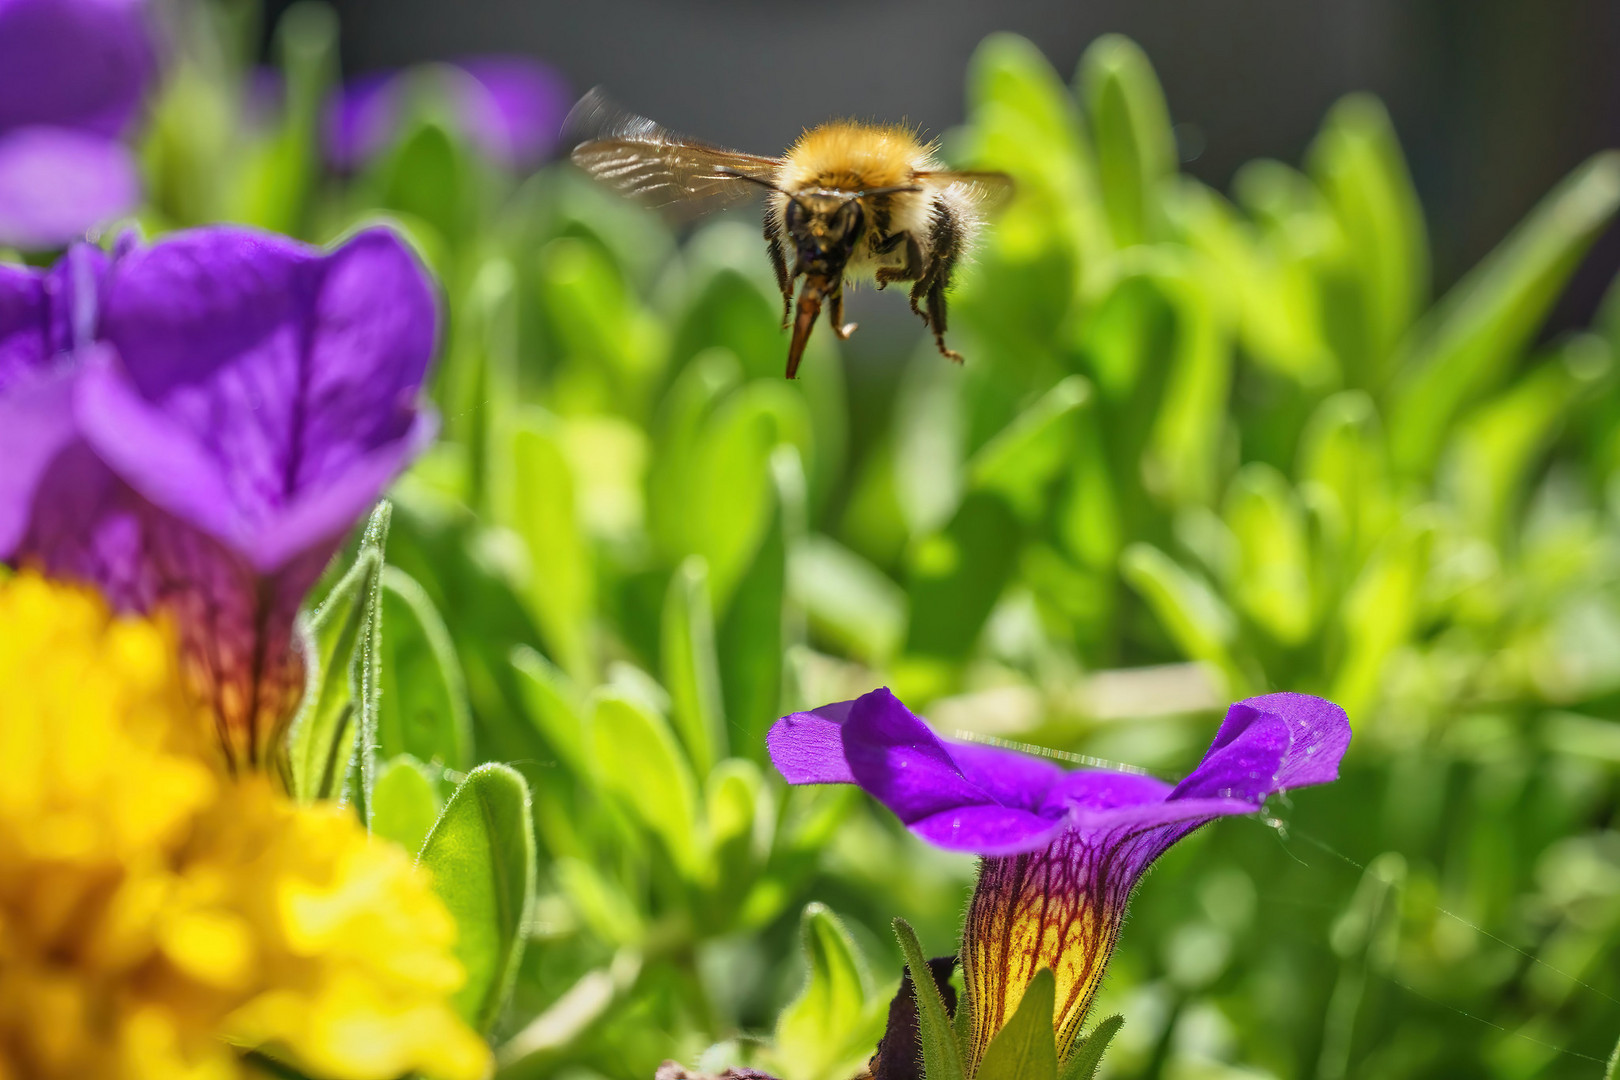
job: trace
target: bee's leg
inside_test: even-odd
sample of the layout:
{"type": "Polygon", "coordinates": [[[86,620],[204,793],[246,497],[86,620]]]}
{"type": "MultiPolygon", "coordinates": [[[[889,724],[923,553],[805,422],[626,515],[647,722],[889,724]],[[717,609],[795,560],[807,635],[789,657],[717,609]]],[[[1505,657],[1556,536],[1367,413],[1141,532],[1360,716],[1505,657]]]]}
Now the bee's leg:
{"type": "Polygon", "coordinates": [[[793,284],[786,262],[784,249],[773,208],[767,204],[764,221],[764,235],[776,280],[783,299],[783,314],[782,328],[786,329],[792,322],[793,284]]]}
{"type": "Polygon", "coordinates": [[[962,249],[963,234],[954,217],[944,206],[938,206],[936,211],[930,237],[930,261],[924,273],[912,290],[911,299],[913,310],[923,317],[933,332],[939,352],[953,362],[962,363],[963,357],[945,345],[944,334],[947,328],[947,314],[945,292],[962,249]],[[921,303],[926,303],[926,313],[918,308],[921,303]]]}
{"type": "Polygon", "coordinates": [[[844,299],[841,281],[834,291],[828,297],[829,306],[828,310],[829,320],[837,337],[841,340],[846,340],[858,328],[856,323],[843,323],[843,303],[844,299]]]}
{"type": "Polygon", "coordinates": [[[874,272],[879,292],[890,282],[899,281],[916,281],[923,271],[921,251],[914,236],[907,231],[890,235],[873,249],[876,254],[888,254],[903,242],[906,247],[906,260],[902,267],[880,267],[874,272]]]}

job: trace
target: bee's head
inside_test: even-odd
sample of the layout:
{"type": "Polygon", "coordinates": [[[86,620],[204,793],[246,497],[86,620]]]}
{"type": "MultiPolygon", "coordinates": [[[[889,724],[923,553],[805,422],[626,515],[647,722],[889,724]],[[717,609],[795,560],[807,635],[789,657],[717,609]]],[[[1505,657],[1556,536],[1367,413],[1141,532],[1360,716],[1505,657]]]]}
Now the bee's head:
{"type": "Polygon", "coordinates": [[[858,199],[845,193],[809,192],[788,197],[784,211],[784,224],[795,245],[799,271],[814,276],[838,277],[853,253],[865,227],[865,214],[858,199]]]}

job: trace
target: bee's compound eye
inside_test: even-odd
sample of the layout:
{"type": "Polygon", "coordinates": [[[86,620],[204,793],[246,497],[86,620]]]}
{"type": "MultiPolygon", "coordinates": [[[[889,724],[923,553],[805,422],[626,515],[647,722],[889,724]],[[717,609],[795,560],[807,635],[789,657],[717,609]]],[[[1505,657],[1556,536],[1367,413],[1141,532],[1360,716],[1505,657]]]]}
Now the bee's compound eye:
{"type": "Polygon", "coordinates": [[[784,213],[784,222],[788,230],[796,232],[803,227],[805,220],[805,208],[799,201],[790,199],[787,203],[784,213]]]}

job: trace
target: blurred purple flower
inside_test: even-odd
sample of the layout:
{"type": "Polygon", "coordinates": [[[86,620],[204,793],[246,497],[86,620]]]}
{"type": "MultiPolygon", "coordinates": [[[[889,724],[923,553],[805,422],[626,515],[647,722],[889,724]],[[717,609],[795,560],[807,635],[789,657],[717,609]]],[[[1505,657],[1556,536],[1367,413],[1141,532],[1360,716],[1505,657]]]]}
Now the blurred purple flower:
{"type": "MultiPolygon", "coordinates": [[[[493,160],[511,169],[535,164],[554,146],[571,101],[568,85],[554,70],[538,62],[520,56],[489,56],[465,59],[438,69],[441,87],[459,131],[493,160]]],[[[368,162],[393,141],[403,120],[411,89],[409,80],[422,74],[417,72],[368,74],[349,81],[328,106],[325,133],[327,155],[336,167],[350,171],[368,162]]]]}
{"type": "Polygon", "coordinates": [[[86,245],[76,246],[49,272],[0,266],[0,484],[0,558],[39,565],[48,573],[95,584],[121,609],[168,611],[179,627],[191,673],[213,707],[228,756],[241,766],[270,761],[302,688],[302,664],[291,643],[297,607],[351,526],[432,436],[436,421],[417,401],[435,347],[436,306],[432,283],[412,253],[391,231],[364,231],[328,253],[277,236],[236,228],[205,228],[173,235],[148,248],[123,245],[111,258],[86,245]]]}
{"type": "Polygon", "coordinates": [[[139,197],[139,182],[133,157],[117,139],[130,122],[156,69],[142,0],[0,0],[0,244],[35,250],[63,246],[92,227],[132,209],[139,197]]]}
{"type": "Polygon", "coordinates": [[[1152,777],[1094,770],[1066,771],[1048,761],[1005,750],[941,740],[885,688],[857,699],[782,718],[769,732],[768,747],[776,767],[792,784],[851,783],[862,787],[896,814],[914,833],[938,847],[985,856],[965,927],[962,958],[973,1027],[971,1073],[994,1035],[1014,1013],[1026,987],[1040,968],[1052,968],[1057,984],[1056,1027],[1060,1057],[1073,1046],[1110,956],[1133,888],[1155,859],[1186,834],[1220,816],[1255,812],[1275,792],[1334,780],[1351,736],[1344,711],[1324,699],[1281,692],[1234,703],[1198,769],[1175,787],[1152,777]]]}

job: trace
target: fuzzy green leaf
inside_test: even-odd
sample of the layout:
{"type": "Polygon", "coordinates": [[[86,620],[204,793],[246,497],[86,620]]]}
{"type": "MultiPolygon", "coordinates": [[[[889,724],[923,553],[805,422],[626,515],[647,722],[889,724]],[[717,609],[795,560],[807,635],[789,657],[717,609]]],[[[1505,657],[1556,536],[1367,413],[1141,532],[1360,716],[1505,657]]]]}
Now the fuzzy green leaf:
{"type": "Polygon", "coordinates": [[[903,918],[896,918],[893,923],[906,966],[911,973],[917,1000],[919,1025],[925,1075],[928,1080],[965,1080],[965,1069],[961,1049],[951,1020],[915,932],[903,918]]]}
{"type": "Polygon", "coordinates": [[[865,962],[840,920],[824,904],[812,903],[805,908],[801,920],[801,939],[808,966],[808,978],[799,996],[781,1012],[776,1029],[776,1052],[788,1069],[790,1080],[814,1080],[837,1077],[840,1066],[849,1065],[851,1042],[867,1014],[871,985],[865,962]]]}
{"type": "MultiPolygon", "coordinates": [[[[308,620],[305,659],[307,671],[306,692],[289,730],[287,746],[291,790],[300,801],[337,798],[342,792],[358,745],[373,744],[379,688],[377,647],[381,616],[381,582],[391,507],[386,501],[377,505],[366,525],[356,560],[308,620]]],[[[361,800],[368,796],[372,780],[370,754],[361,754],[361,800]]],[[[362,800],[362,819],[369,816],[362,800]]]]}
{"type": "Polygon", "coordinates": [[[1041,968],[1026,987],[1014,1014],[991,1040],[973,1080],[1056,1080],[1058,1069],[1057,1053],[1053,1021],[1055,1009],[1055,979],[1050,968],[1041,968]]]}
{"type": "Polygon", "coordinates": [[[419,863],[431,872],[434,888],[458,923],[455,954],[466,972],[466,981],[452,1000],[461,1016],[480,1031],[487,1031],[500,1015],[515,979],[524,946],[523,923],[534,893],[535,851],[528,786],[518,772],[502,764],[485,764],[473,770],[453,794],[422,846],[419,863]]]}
{"type": "Polygon", "coordinates": [[[1093,1080],[1105,1053],[1112,1040],[1123,1025],[1125,1017],[1115,1014],[1097,1023],[1088,1034],[1077,1041],[1068,1058],[1063,1062],[1059,1075],[1059,1080],[1093,1080]]]}
{"type": "Polygon", "coordinates": [[[387,762],[380,770],[372,792],[373,808],[372,829],[375,835],[394,842],[412,853],[418,852],[441,812],[442,802],[433,779],[423,764],[410,755],[400,755],[387,762]]]}

